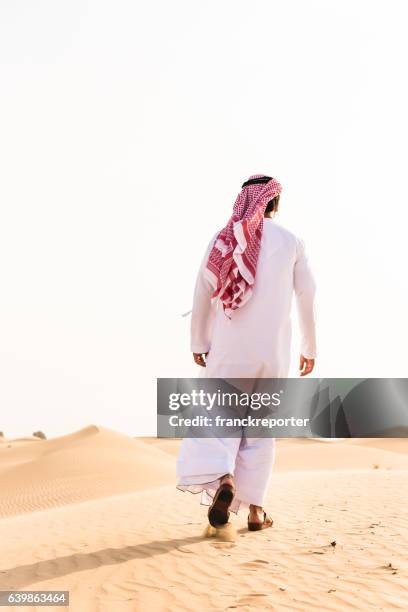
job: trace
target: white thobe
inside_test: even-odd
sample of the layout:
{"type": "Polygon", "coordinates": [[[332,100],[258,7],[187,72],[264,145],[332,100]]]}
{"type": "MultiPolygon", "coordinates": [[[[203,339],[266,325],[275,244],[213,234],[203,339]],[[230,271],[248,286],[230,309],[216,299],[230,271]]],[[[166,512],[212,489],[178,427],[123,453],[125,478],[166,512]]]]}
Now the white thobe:
{"type": "MultiPolygon", "coordinates": [[[[207,353],[207,365],[201,376],[219,378],[272,378],[287,377],[290,359],[292,298],[295,294],[301,337],[300,353],[306,358],[316,358],[315,317],[315,282],[306,255],[303,241],[270,218],[264,218],[263,232],[252,297],[246,304],[232,313],[231,320],[225,315],[221,304],[210,300],[213,289],[204,274],[206,263],[215,238],[210,241],[199,272],[195,288],[191,324],[191,351],[195,353],[207,353]]],[[[209,503],[222,475],[229,473],[235,476],[236,495],[231,509],[236,511],[241,503],[262,506],[270,476],[275,454],[275,438],[246,438],[244,432],[241,439],[184,438],[177,462],[178,488],[195,492],[203,491],[202,503],[209,503]]]]}

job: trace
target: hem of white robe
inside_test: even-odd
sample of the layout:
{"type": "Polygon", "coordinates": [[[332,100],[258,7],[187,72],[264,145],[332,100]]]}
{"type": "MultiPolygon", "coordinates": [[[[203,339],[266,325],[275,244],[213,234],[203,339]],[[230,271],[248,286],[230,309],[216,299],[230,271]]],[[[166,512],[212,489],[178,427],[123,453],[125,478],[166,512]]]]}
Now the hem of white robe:
{"type": "Polygon", "coordinates": [[[190,349],[192,353],[200,354],[204,354],[208,353],[211,347],[209,346],[211,345],[205,344],[200,345],[198,344],[192,344],[190,347],[190,349]]]}
{"type": "MultiPolygon", "coordinates": [[[[210,506],[212,503],[214,495],[220,484],[220,478],[229,472],[224,472],[214,477],[216,475],[200,476],[199,478],[200,482],[191,482],[199,477],[191,477],[184,479],[176,485],[176,488],[184,492],[189,492],[193,494],[197,494],[201,493],[200,505],[210,506]],[[206,480],[212,478],[212,480],[206,480]]],[[[263,498],[254,498],[250,500],[242,499],[238,493],[234,498],[229,509],[236,514],[241,508],[247,508],[251,505],[255,505],[263,507],[263,498]]]]}

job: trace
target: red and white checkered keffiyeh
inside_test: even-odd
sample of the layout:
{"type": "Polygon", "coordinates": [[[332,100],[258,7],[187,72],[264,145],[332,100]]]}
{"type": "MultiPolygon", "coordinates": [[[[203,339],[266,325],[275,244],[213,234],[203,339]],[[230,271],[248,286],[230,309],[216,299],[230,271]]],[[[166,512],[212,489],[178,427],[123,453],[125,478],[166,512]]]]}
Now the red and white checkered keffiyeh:
{"type": "MultiPolygon", "coordinates": [[[[222,303],[226,315],[230,317],[233,311],[243,306],[251,297],[254,283],[263,229],[264,212],[268,202],[281,192],[282,188],[278,181],[272,178],[269,182],[262,184],[253,184],[243,187],[236,199],[231,217],[227,224],[218,234],[208,258],[205,273],[206,277],[214,288],[213,298],[218,296],[222,303]]],[[[252,175],[250,179],[263,177],[265,175],[252,175]]]]}

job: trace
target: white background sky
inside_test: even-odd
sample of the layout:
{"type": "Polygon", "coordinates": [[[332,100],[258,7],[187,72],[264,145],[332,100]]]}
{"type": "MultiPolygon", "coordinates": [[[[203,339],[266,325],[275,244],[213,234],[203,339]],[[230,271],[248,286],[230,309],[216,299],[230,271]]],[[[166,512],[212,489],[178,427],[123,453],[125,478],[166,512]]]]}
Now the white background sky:
{"type": "MultiPolygon", "coordinates": [[[[196,375],[189,351],[189,319],[180,315],[190,309],[196,271],[209,239],[227,220],[241,184],[253,172],[275,175],[284,186],[278,221],[304,238],[318,284],[319,355],[316,376],[406,377],[408,333],[407,220],[408,191],[407,178],[408,123],[406,1],[389,0],[230,0],[60,1],[2,0],[0,7],[0,207],[0,429],[7,435],[24,435],[40,428],[49,435],[65,434],[94,422],[133,435],[155,435],[155,377],[196,375]]],[[[298,359],[295,335],[293,374],[298,359]]]]}

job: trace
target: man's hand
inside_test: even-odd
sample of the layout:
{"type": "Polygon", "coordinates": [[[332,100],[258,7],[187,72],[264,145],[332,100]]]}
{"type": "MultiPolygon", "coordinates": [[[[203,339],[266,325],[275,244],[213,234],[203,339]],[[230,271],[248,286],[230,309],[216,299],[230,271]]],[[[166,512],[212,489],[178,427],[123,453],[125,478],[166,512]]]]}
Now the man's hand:
{"type": "Polygon", "coordinates": [[[193,357],[196,364],[203,367],[206,367],[205,357],[207,357],[208,353],[208,352],[204,354],[200,353],[193,353],[193,357]]]}
{"type": "Polygon", "coordinates": [[[313,371],[314,367],[315,361],[314,359],[308,359],[301,355],[300,358],[300,364],[299,368],[300,372],[300,376],[305,376],[309,374],[313,371]]]}

